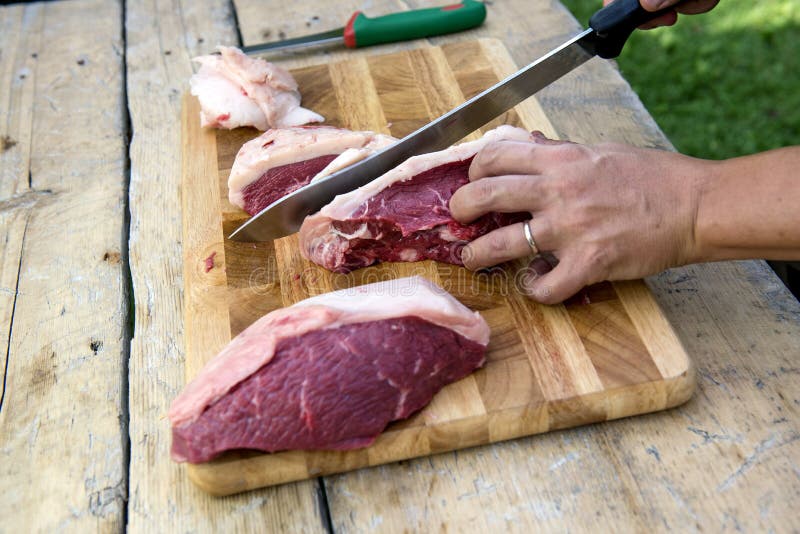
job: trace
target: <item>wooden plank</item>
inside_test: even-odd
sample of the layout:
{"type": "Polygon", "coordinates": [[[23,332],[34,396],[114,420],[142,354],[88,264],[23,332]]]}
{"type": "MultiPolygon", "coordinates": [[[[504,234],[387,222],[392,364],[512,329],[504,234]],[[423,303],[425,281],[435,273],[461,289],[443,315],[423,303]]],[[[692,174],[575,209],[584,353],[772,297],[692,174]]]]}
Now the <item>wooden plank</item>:
{"type": "MultiPolygon", "coordinates": [[[[465,98],[461,91],[457,80],[449,66],[445,55],[441,49],[437,48],[429,49],[422,48],[409,50],[408,55],[417,86],[424,89],[422,92],[428,119],[439,117],[464,102],[465,98]]],[[[480,135],[477,131],[463,138],[464,141],[479,139],[480,135]]]]}
{"type": "Polygon", "coordinates": [[[391,60],[389,55],[374,55],[367,58],[369,66],[369,76],[378,92],[382,110],[387,121],[390,133],[397,138],[401,138],[426,124],[428,115],[427,110],[419,105],[425,98],[422,88],[417,81],[411,61],[401,62],[391,60]]]}
{"type": "Polygon", "coordinates": [[[352,62],[344,63],[339,62],[329,65],[332,86],[335,90],[340,111],[339,120],[340,126],[348,129],[357,130],[372,128],[381,133],[388,134],[389,130],[387,121],[381,107],[376,89],[369,74],[369,67],[365,58],[354,58],[352,62]]]}
{"type": "Polygon", "coordinates": [[[2,234],[0,284],[4,382],[0,412],[0,509],[4,530],[22,532],[68,530],[123,530],[126,499],[127,442],[124,377],[122,373],[127,355],[127,298],[123,243],[126,126],[122,84],[121,37],[121,8],[118,2],[81,0],[0,7],[0,227],[2,234]]]}
{"type": "Polygon", "coordinates": [[[0,198],[5,200],[17,194],[24,194],[29,188],[27,181],[30,162],[31,138],[33,122],[33,108],[35,73],[41,40],[44,18],[37,7],[29,5],[27,10],[20,6],[7,6],[0,11],[0,44],[2,52],[0,66],[0,143],[0,198]]]}
{"type": "Polygon", "coordinates": [[[227,287],[227,272],[220,267],[226,264],[221,210],[214,208],[220,205],[219,189],[216,183],[218,176],[216,169],[217,157],[214,131],[201,129],[197,119],[200,109],[196,99],[184,97],[182,123],[183,128],[182,139],[191,140],[183,145],[182,162],[182,173],[196,177],[191,187],[182,187],[182,212],[191,211],[208,214],[195,222],[190,232],[184,227],[182,244],[183,254],[183,272],[186,306],[184,329],[186,333],[186,350],[201,357],[186,361],[186,381],[191,380],[205,363],[221,350],[230,340],[230,316],[228,312],[227,287]],[[203,172],[210,172],[210,176],[203,176],[203,172]]]}
{"type": "MultiPolygon", "coordinates": [[[[787,359],[799,353],[800,330],[797,303],[762,261],[681,268],[647,281],[688,352],[697,358],[700,393],[695,401],[667,413],[495,445],[325,478],[334,530],[346,531],[464,529],[498,528],[505,531],[560,530],[592,531],[601,523],[612,529],[698,529],[789,530],[798,502],[796,480],[792,478],[800,456],[794,437],[798,391],[795,368],[787,359]]],[[[538,98],[559,135],[580,142],[619,141],[658,148],[671,146],[612,63],[595,60],[541,92],[538,98]]],[[[517,65],[526,64],[576,32],[580,26],[557,1],[506,0],[489,5],[487,22],[478,30],[432,39],[434,45],[472,39],[477,35],[503,39],[517,65]]],[[[337,26],[342,13],[352,8],[387,9],[383,2],[347,2],[338,13],[331,2],[315,0],[294,6],[279,18],[288,37],[337,26]],[[306,28],[303,22],[319,12],[329,14],[316,26],[306,28]]],[[[247,4],[250,16],[240,17],[246,43],[262,40],[247,29],[265,19],[263,5],[254,0],[237,0],[237,9],[247,4]]],[[[406,7],[427,7],[437,4],[432,0],[407,0],[406,7]]],[[[310,53],[290,60],[299,63],[316,61],[310,53]]]]}
{"type": "MultiPolygon", "coordinates": [[[[30,50],[36,49],[41,36],[42,17],[38,16],[38,9],[25,9],[21,6],[12,6],[0,9],[0,74],[0,179],[0,231],[2,235],[2,262],[0,275],[0,347],[8,347],[11,330],[14,304],[16,297],[23,237],[31,206],[37,201],[37,195],[31,192],[28,184],[33,106],[32,101],[34,93],[32,70],[34,63],[30,50]],[[26,31],[15,31],[19,27],[26,31]]],[[[0,368],[6,375],[8,350],[0,355],[0,368]]],[[[0,386],[0,398],[2,398],[5,387],[5,380],[0,386]]]]}
{"type": "MultiPolygon", "coordinates": [[[[194,488],[187,479],[185,469],[169,460],[170,432],[164,418],[170,403],[184,384],[184,346],[181,232],[179,201],[181,166],[180,96],[187,90],[192,68],[189,58],[212,49],[217,44],[236,44],[236,33],[229,1],[184,2],[135,0],[126,2],[128,104],[132,126],[130,196],[131,225],[130,238],[130,265],[135,297],[135,330],[131,346],[130,375],[131,450],[128,528],[131,532],[168,530],[202,532],[225,530],[239,531],[282,530],[318,531],[324,528],[314,481],[251,493],[224,500],[211,498],[194,488]]],[[[202,199],[198,192],[188,192],[185,201],[202,199]]],[[[223,259],[227,250],[217,250],[217,262],[223,259]]],[[[188,331],[196,331],[200,324],[188,325],[188,331]]],[[[199,252],[203,261],[212,250],[199,252]]],[[[211,221],[197,221],[211,229],[211,221]]],[[[220,276],[214,269],[208,275],[220,276]]]]}

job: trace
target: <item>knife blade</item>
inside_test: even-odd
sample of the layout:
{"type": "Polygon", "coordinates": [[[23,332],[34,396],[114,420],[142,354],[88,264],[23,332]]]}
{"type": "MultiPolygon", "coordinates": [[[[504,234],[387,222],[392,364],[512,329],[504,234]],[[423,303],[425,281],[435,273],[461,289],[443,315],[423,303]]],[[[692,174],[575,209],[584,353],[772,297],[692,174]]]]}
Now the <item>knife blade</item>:
{"type": "Polygon", "coordinates": [[[627,39],[635,28],[668,12],[670,8],[655,12],[646,12],[636,0],[616,0],[592,15],[588,28],[527,66],[385,149],[353,165],[297,190],[266,207],[233,232],[228,238],[238,241],[267,241],[285,236],[298,230],[306,216],[317,211],[337,195],[351,191],[366,184],[412,156],[444,149],[595,56],[609,58],[618,57],[627,39]]]}
{"type": "Polygon", "coordinates": [[[481,25],[486,18],[486,9],[484,4],[476,0],[463,0],[463,2],[440,7],[412,10],[371,18],[358,11],[353,13],[344,27],[317,34],[279,41],[241,47],[243,53],[252,54],[321,45],[343,44],[349,48],[356,48],[378,44],[417,39],[467,30],[481,25]]]}

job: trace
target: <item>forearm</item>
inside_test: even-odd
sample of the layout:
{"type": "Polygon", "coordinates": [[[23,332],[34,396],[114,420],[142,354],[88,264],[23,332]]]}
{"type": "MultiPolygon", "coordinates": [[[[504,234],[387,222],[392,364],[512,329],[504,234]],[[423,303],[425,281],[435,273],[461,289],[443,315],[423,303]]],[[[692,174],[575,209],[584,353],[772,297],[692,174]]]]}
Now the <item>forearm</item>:
{"type": "Polygon", "coordinates": [[[698,203],[695,221],[694,254],[692,261],[707,261],[754,258],[796,260],[800,259],[800,147],[791,147],[709,164],[709,171],[699,185],[698,203]]]}

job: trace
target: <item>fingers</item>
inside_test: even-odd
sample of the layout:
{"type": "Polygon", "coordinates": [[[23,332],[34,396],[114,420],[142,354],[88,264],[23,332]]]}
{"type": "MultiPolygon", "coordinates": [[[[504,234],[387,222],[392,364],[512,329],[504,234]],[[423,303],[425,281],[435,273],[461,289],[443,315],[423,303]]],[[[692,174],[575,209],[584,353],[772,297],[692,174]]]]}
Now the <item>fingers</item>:
{"type": "MultiPolygon", "coordinates": [[[[523,223],[517,223],[494,230],[476,239],[464,247],[461,258],[466,268],[475,270],[496,265],[514,259],[531,255],[532,251],[525,237],[523,223]]],[[[552,241],[549,227],[543,218],[536,218],[530,221],[531,232],[538,249],[542,251],[552,250],[551,245],[552,241]]]]}
{"type": "MultiPolygon", "coordinates": [[[[645,30],[665,26],[673,26],[677,21],[677,12],[671,9],[670,11],[638,27],[645,30]]],[[[646,10],[652,12],[667,8],[679,2],[681,0],[641,0],[642,7],[646,10]]]]}
{"type": "Polygon", "coordinates": [[[648,11],[653,12],[674,6],[676,11],[683,14],[698,14],[708,12],[718,4],[719,0],[685,0],[681,2],[681,0],[641,0],[641,4],[644,9],[648,11]]]}
{"type": "Polygon", "coordinates": [[[540,132],[532,132],[533,142],[524,142],[505,140],[488,144],[474,157],[469,170],[470,183],[457,190],[450,201],[450,210],[456,220],[463,223],[467,223],[484,214],[493,211],[509,213],[520,211],[535,211],[545,200],[545,181],[542,177],[543,169],[555,162],[563,163],[580,156],[583,148],[576,144],[568,142],[548,139],[540,132]]]}
{"type": "MultiPolygon", "coordinates": [[[[541,256],[532,259],[526,270],[516,274],[518,288],[538,303],[553,304],[562,302],[576,293],[585,286],[604,278],[601,272],[594,272],[594,278],[590,279],[593,262],[576,254],[568,254],[558,262],[549,254],[544,254],[555,261],[549,262],[541,256]]],[[[518,258],[530,256],[532,251],[525,237],[523,227],[524,223],[517,223],[493,231],[477,239],[465,246],[462,252],[462,261],[468,269],[475,270],[488,267],[518,258]]],[[[551,234],[543,218],[537,218],[529,222],[537,247],[542,251],[553,250],[551,234]]]]}
{"type": "Polygon", "coordinates": [[[525,211],[535,211],[542,203],[546,194],[542,183],[544,178],[540,176],[523,176],[514,175],[492,177],[468,183],[460,188],[454,193],[449,202],[449,207],[454,219],[462,223],[469,223],[484,214],[491,212],[511,213],[525,211]]]}
{"type": "Polygon", "coordinates": [[[540,166],[537,160],[538,153],[537,144],[529,142],[503,140],[487,144],[474,158],[469,168],[469,180],[473,181],[484,177],[517,174],[540,174],[540,166]]]}
{"type": "Polygon", "coordinates": [[[524,236],[523,222],[499,228],[473,241],[464,247],[460,256],[465,267],[471,270],[475,270],[496,265],[500,263],[528,255],[532,252],[524,236]]]}
{"type": "MultiPolygon", "coordinates": [[[[544,254],[552,259],[547,261],[544,256],[538,256],[532,259],[526,269],[515,274],[515,278],[518,288],[533,300],[545,304],[556,304],[564,301],[575,294],[593,281],[587,278],[585,263],[571,255],[560,261],[548,254],[544,254]]],[[[505,228],[520,230],[520,225],[513,225],[505,228]]],[[[530,254],[529,249],[516,257],[530,254]]]]}
{"type": "Polygon", "coordinates": [[[535,258],[528,267],[527,276],[522,276],[518,278],[520,289],[532,299],[543,304],[556,304],[562,302],[579,291],[588,283],[581,262],[577,261],[571,257],[564,257],[549,273],[541,264],[542,258],[535,258]]]}
{"type": "Polygon", "coordinates": [[[682,0],[640,0],[641,6],[647,11],[653,12],[673,6],[682,0]]]}
{"type": "Polygon", "coordinates": [[[676,6],[676,12],[683,14],[699,14],[708,12],[716,6],[719,2],[719,0],[686,0],[678,6],[676,6]]]}
{"type": "MultiPolygon", "coordinates": [[[[544,253],[554,261],[549,262],[542,256],[534,257],[525,270],[514,275],[519,289],[535,301],[545,304],[554,304],[562,302],[576,293],[585,286],[597,280],[588,278],[592,263],[575,254],[568,254],[559,261],[549,254],[544,253]]],[[[531,255],[532,252],[524,235],[522,222],[495,230],[477,239],[465,247],[462,253],[462,261],[466,267],[473,270],[492,266],[506,261],[531,255]]],[[[534,236],[547,234],[541,222],[538,228],[534,230],[536,219],[530,222],[534,236]]],[[[540,238],[534,237],[538,247],[540,238]]],[[[548,236],[541,240],[547,242],[548,236]]]]}
{"type": "Polygon", "coordinates": [[[531,134],[534,141],[523,141],[503,140],[490,143],[480,150],[471,163],[469,171],[469,180],[473,181],[486,177],[509,175],[529,175],[544,174],[546,169],[553,163],[563,163],[581,155],[583,150],[580,145],[566,141],[548,139],[540,132],[536,131],[531,134]]]}
{"type": "Polygon", "coordinates": [[[674,6],[674,10],[668,12],[651,21],[640,26],[641,29],[651,29],[663,26],[673,26],[677,21],[678,13],[687,15],[704,13],[709,11],[717,5],[720,0],[685,0],[681,3],[680,0],[641,0],[642,7],[648,11],[653,12],[674,6]]]}
{"type": "Polygon", "coordinates": [[[640,29],[647,30],[665,26],[670,26],[674,25],[677,21],[677,13],[674,11],[670,11],[644,24],[639,27],[640,29]]]}

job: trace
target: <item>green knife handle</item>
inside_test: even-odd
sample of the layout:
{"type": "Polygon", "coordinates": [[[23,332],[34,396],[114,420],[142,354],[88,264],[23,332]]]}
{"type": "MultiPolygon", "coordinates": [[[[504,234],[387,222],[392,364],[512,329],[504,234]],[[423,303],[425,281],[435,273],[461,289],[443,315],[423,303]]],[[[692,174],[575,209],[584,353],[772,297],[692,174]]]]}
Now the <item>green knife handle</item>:
{"type": "Polygon", "coordinates": [[[628,38],[635,29],[641,25],[653,20],[664,14],[674,10],[674,6],[654,12],[647,11],[640,5],[639,0],[615,0],[594,14],[589,21],[589,25],[595,32],[595,53],[602,58],[614,58],[619,56],[628,38]]]}
{"type": "Polygon", "coordinates": [[[486,16],[486,10],[483,3],[475,0],[462,0],[461,2],[442,7],[415,10],[392,14],[374,18],[370,18],[359,12],[354,13],[345,27],[344,36],[346,46],[353,48],[385,43],[417,39],[461,31],[480,26],[486,16]]]}

